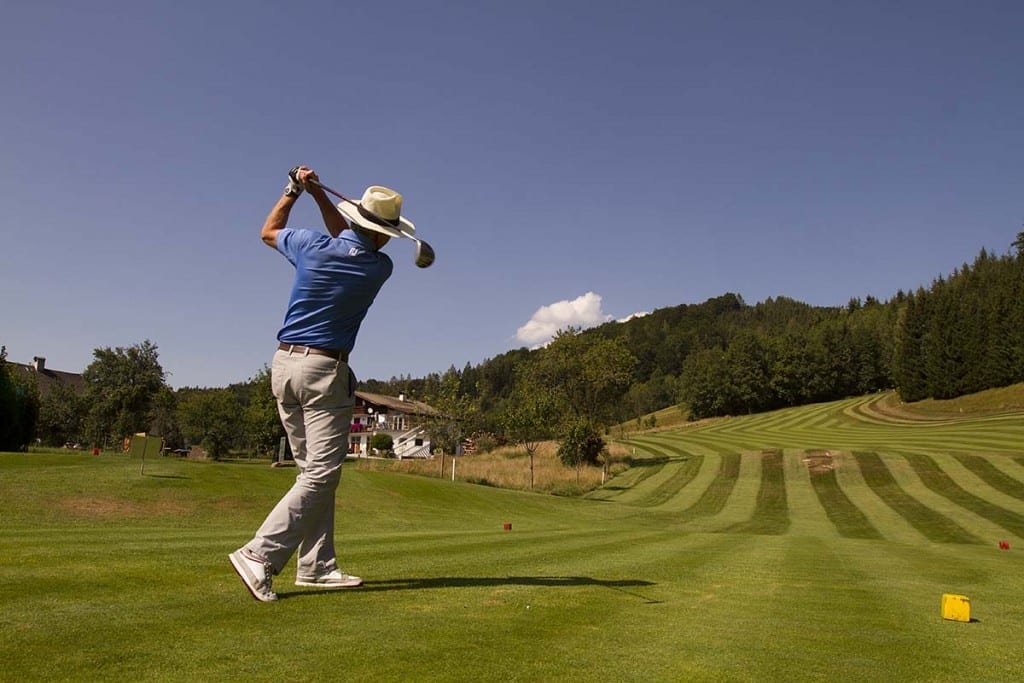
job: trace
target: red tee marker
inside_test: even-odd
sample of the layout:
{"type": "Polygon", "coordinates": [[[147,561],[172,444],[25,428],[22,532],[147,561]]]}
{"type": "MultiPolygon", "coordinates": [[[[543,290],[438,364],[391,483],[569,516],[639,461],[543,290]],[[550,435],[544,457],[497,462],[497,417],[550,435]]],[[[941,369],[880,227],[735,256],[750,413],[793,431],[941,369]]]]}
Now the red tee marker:
{"type": "Polygon", "coordinates": [[[1005,550],[1009,550],[1010,546],[1008,542],[1004,540],[999,542],[999,545],[1000,549],[1005,550]]]}

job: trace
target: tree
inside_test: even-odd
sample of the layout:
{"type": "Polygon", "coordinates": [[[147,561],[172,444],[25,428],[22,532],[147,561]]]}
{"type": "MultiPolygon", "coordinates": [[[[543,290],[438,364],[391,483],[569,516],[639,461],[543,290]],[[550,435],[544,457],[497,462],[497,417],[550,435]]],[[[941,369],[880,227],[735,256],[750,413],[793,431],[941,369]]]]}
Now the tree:
{"type": "Polygon", "coordinates": [[[177,397],[174,391],[164,385],[159,390],[153,400],[151,415],[150,431],[153,435],[162,437],[166,449],[181,449],[184,445],[184,438],[181,432],[177,417],[177,397]]]}
{"type": "Polygon", "coordinates": [[[255,450],[260,453],[273,453],[285,432],[280,420],[277,403],[271,388],[271,370],[265,367],[250,380],[250,392],[249,403],[244,412],[244,422],[247,435],[255,450]]]}
{"type": "Polygon", "coordinates": [[[431,443],[442,450],[441,470],[443,474],[445,453],[454,453],[463,435],[472,431],[472,424],[477,415],[475,404],[469,396],[460,394],[461,381],[458,371],[452,367],[442,376],[437,392],[425,400],[434,408],[436,413],[425,421],[425,426],[431,437],[431,443]]]}
{"type": "Polygon", "coordinates": [[[583,418],[596,424],[607,422],[620,413],[620,401],[633,381],[637,360],[622,340],[584,337],[574,328],[558,331],[550,345],[541,351],[531,370],[531,381],[534,385],[548,387],[563,408],[578,418],[583,418]]]}
{"type": "Polygon", "coordinates": [[[681,398],[689,406],[691,418],[696,419],[727,414],[734,401],[725,360],[725,351],[714,348],[700,351],[688,357],[683,369],[681,398]]]}
{"type": "Polygon", "coordinates": [[[595,426],[588,419],[582,418],[574,421],[570,426],[558,450],[558,457],[566,466],[575,467],[577,483],[579,485],[580,472],[584,464],[597,464],[599,456],[606,445],[595,426]]]}
{"type": "Polygon", "coordinates": [[[39,411],[38,391],[34,384],[21,381],[11,370],[6,361],[6,347],[0,347],[0,451],[25,451],[35,432],[39,411]]]}
{"type": "Polygon", "coordinates": [[[154,397],[165,384],[165,374],[159,362],[157,345],[148,340],[129,347],[94,349],[94,361],[84,370],[83,377],[87,386],[85,394],[89,409],[86,425],[87,436],[95,445],[103,445],[113,439],[118,441],[122,438],[148,429],[154,397]]]}
{"type": "Polygon", "coordinates": [[[179,423],[184,434],[193,443],[201,443],[210,458],[217,460],[227,455],[229,448],[239,436],[241,425],[241,408],[233,393],[226,389],[191,390],[179,399],[177,411],[179,423]]]}
{"type": "Polygon", "coordinates": [[[765,349],[759,336],[752,332],[745,330],[738,334],[733,340],[725,354],[725,360],[730,379],[731,391],[734,400],[733,411],[751,413],[765,408],[770,404],[769,389],[769,372],[765,349]]]}
{"type": "Polygon", "coordinates": [[[67,443],[78,443],[84,439],[83,426],[84,400],[74,388],[59,380],[51,385],[45,397],[40,398],[39,418],[36,433],[43,444],[49,446],[61,446],[67,443]]]}
{"type": "Polygon", "coordinates": [[[927,397],[927,389],[922,351],[927,315],[925,308],[926,294],[922,288],[915,293],[910,293],[900,308],[894,333],[894,349],[893,370],[895,381],[902,399],[906,401],[916,401],[927,397]]]}
{"type": "Polygon", "coordinates": [[[502,418],[502,425],[507,436],[526,450],[529,460],[529,474],[530,488],[534,488],[535,478],[535,454],[541,442],[552,438],[554,434],[553,426],[558,419],[557,404],[548,388],[531,382],[527,372],[521,372],[522,376],[516,384],[516,390],[506,408],[502,418]]]}

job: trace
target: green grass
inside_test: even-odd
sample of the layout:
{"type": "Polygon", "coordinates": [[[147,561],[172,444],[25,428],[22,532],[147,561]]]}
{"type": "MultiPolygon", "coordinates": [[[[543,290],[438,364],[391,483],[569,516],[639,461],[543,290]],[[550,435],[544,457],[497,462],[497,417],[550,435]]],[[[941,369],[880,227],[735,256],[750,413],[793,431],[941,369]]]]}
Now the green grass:
{"type": "Polygon", "coordinates": [[[979,456],[964,454],[954,454],[955,458],[969,470],[980,478],[991,487],[1020,500],[1024,500],[1024,483],[1009,476],[997,468],[988,460],[979,456]]]}
{"type": "Polygon", "coordinates": [[[629,437],[640,464],[584,498],[547,496],[408,475],[346,468],[339,493],[337,542],[343,567],[367,579],[360,590],[332,593],[295,588],[293,563],[277,578],[278,604],[253,602],[234,575],[225,555],[246,541],[296,473],[258,463],[205,463],[156,458],[141,476],[137,463],[118,455],[0,454],[0,654],[4,680],[247,680],[654,681],[876,681],[1015,680],[1020,670],[1020,634],[1024,632],[1024,573],[1021,569],[1024,468],[1024,412],[919,418],[889,410],[887,396],[873,396],[629,437]],[[942,593],[970,596],[974,623],[944,622],[938,613],[942,593]]]}
{"type": "Polygon", "coordinates": [[[903,517],[928,540],[938,543],[981,543],[980,539],[947,517],[924,504],[906,492],[893,476],[885,463],[876,453],[864,452],[855,452],[854,458],[863,475],[866,482],[879,499],[903,517]]]}
{"type": "Polygon", "coordinates": [[[837,532],[845,538],[882,539],[881,535],[867,517],[853,502],[840,485],[834,469],[810,472],[810,479],[814,492],[831,523],[835,525],[837,532]]]}

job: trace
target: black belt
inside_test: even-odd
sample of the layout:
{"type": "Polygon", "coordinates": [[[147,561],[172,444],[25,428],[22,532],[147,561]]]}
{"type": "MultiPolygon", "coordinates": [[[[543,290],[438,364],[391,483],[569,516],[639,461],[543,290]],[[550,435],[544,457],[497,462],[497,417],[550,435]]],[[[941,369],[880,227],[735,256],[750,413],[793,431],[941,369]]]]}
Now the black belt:
{"type": "Polygon", "coordinates": [[[343,362],[348,362],[348,353],[342,352],[335,350],[314,348],[300,345],[288,344],[283,342],[279,342],[278,350],[304,354],[321,355],[343,362]]]}

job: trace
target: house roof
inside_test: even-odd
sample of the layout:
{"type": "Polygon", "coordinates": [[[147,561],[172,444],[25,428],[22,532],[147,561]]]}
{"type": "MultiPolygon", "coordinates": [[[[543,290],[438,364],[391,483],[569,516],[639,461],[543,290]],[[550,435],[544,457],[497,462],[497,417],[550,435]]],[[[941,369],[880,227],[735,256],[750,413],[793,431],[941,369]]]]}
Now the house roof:
{"type": "Polygon", "coordinates": [[[377,406],[383,407],[406,414],[426,416],[432,416],[437,414],[436,410],[424,402],[359,391],[355,392],[356,397],[367,403],[377,406]]]}
{"type": "Polygon", "coordinates": [[[15,376],[23,380],[35,381],[41,396],[45,397],[56,384],[64,384],[79,392],[84,391],[86,384],[81,374],[49,369],[45,368],[38,370],[32,365],[9,362],[7,364],[13,371],[15,376]]]}

